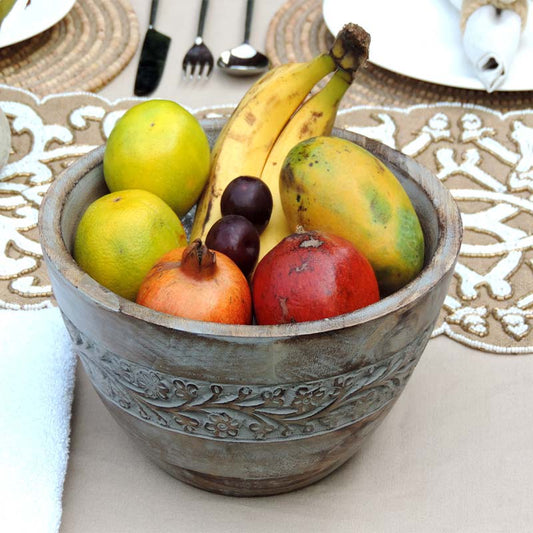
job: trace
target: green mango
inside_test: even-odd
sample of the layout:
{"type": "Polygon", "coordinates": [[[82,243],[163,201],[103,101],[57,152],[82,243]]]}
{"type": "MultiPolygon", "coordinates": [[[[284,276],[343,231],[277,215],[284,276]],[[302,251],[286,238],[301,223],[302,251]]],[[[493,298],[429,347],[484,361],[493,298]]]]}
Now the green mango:
{"type": "Polygon", "coordinates": [[[382,296],[397,290],[413,279],[422,270],[424,259],[424,236],[418,217],[406,192],[396,177],[387,166],[367,150],[350,141],[332,136],[321,136],[298,143],[288,154],[280,171],[280,193],[283,209],[290,227],[302,226],[306,230],[319,230],[336,234],[352,242],[357,249],[366,256],[374,268],[382,296]]]}

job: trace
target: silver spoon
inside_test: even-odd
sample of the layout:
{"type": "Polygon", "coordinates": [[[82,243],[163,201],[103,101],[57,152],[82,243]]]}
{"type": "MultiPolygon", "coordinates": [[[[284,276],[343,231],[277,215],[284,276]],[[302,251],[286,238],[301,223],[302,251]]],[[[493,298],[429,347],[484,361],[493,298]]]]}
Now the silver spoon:
{"type": "Polygon", "coordinates": [[[254,0],[247,0],[244,40],[242,44],[229,50],[223,51],[218,59],[217,64],[220,68],[229,74],[239,76],[248,76],[257,75],[264,72],[270,68],[270,61],[268,57],[256,50],[249,42],[254,0]]]}

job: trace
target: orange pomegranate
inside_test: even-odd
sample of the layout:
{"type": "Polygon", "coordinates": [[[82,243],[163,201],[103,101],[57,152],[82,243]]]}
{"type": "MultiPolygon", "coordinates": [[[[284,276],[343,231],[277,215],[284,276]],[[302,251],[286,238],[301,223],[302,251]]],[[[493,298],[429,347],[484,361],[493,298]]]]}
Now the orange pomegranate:
{"type": "Polygon", "coordinates": [[[175,249],[162,256],[143,281],[138,292],[136,301],[140,304],[158,311],[188,319],[233,324],[250,324],[252,320],[252,308],[251,293],[247,280],[235,263],[222,253],[209,250],[198,238],[188,246],[175,249]]]}

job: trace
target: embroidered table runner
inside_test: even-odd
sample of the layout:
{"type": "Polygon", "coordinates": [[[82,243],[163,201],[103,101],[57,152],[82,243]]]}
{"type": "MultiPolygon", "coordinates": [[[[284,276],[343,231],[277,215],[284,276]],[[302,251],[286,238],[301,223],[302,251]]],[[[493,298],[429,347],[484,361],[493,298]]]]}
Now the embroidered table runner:
{"type": "MultiPolygon", "coordinates": [[[[397,108],[381,106],[361,106],[342,109],[336,124],[379,140],[411,156],[432,170],[450,190],[462,211],[465,234],[455,275],[433,336],[444,335],[476,349],[503,354],[523,354],[533,352],[533,200],[533,110],[517,111],[504,114],[479,106],[444,103],[397,108]]],[[[12,151],[8,163],[0,172],[0,308],[22,310],[55,306],[38,239],[38,212],[43,196],[51,182],[70,164],[105,141],[117,118],[138,100],[128,99],[111,102],[99,96],[85,93],[57,95],[40,100],[29,92],[0,85],[0,106],[9,119],[12,133],[12,151]]],[[[198,118],[228,116],[232,106],[192,110],[198,118]]]]}

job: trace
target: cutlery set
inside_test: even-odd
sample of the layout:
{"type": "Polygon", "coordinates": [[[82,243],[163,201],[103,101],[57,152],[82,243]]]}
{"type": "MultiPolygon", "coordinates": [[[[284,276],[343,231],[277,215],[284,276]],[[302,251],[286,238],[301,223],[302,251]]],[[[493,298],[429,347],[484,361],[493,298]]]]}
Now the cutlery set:
{"type": "MultiPolygon", "coordinates": [[[[159,0],[152,0],[151,5],[149,23],[141,52],[133,93],[137,96],[146,96],[153,92],[158,86],[162,76],[171,40],[170,37],[159,32],[154,27],[159,0]]],[[[243,42],[239,45],[221,53],[216,63],[219,68],[230,75],[243,76],[253,76],[264,72],[270,68],[269,58],[257,50],[249,43],[254,4],[254,0],[247,0],[245,25],[243,42]]],[[[193,44],[183,57],[182,68],[184,77],[188,79],[207,79],[211,75],[215,63],[212,53],[204,42],[203,35],[209,0],[202,0],[195,39],[193,44]]]]}

